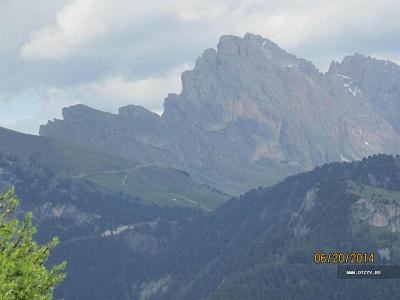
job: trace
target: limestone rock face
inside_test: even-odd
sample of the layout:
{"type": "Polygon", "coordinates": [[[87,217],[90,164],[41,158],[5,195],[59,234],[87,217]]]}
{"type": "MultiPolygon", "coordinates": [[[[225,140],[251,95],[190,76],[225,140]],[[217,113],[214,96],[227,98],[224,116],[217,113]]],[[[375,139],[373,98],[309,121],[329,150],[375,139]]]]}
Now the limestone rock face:
{"type": "Polygon", "coordinates": [[[385,202],[372,199],[361,198],[353,205],[352,210],[353,215],[357,220],[363,221],[372,226],[386,228],[393,232],[400,232],[400,206],[398,202],[392,201],[391,202],[387,201],[385,202]]]}
{"type": "Polygon", "coordinates": [[[242,38],[234,36],[222,36],[216,49],[207,49],[197,60],[194,69],[182,73],[182,94],[169,94],[165,100],[163,116],[159,116],[141,107],[131,105],[120,109],[118,114],[105,113],[80,105],[64,109],[63,114],[64,119],[51,121],[41,127],[40,135],[59,138],[139,161],[159,165],[168,165],[186,170],[198,180],[232,193],[242,192],[255,186],[271,184],[294,172],[307,169],[326,162],[340,160],[352,160],[380,152],[396,154],[400,152],[400,67],[394,63],[378,60],[358,54],[346,57],[341,63],[333,62],[327,73],[321,73],[312,63],[288,53],[272,42],[257,35],[247,34],[242,38]]]}

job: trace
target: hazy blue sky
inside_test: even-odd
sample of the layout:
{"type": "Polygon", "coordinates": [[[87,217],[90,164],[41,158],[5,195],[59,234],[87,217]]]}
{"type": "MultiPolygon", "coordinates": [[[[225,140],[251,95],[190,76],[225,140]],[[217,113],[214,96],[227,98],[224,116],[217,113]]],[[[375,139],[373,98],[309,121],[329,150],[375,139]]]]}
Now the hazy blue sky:
{"type": "Polygon", "coordinates": [[[149,0],[145,1],[123,0],[0,0],[0,126],[31,133],[37,133],[38,127],[49,119],[60,118],[62,107],[83,103],[99,109],[114,112],[120,107],[131,103],[142,105],[156,112],[161,112],[164,97],[170,92],[181,92],[180,72],[191,67],[204,49],[216,46],[219,37],[223,34],[233,34],[242,36],[247,32],[259,34],[272,40],[290,52],[311,60],[324,72],[332,59],[339,60],[344,56],[355,52],[400,62],[400,9],[399,0],[307,0],[236,1],[180,0],[149,0]]]}

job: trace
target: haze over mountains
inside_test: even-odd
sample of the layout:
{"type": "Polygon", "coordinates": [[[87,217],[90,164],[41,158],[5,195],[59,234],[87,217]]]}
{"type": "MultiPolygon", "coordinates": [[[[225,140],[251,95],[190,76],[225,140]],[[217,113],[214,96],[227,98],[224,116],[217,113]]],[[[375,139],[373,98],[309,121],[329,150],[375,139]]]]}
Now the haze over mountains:
{"type": "Polygon", "coordinates": [[[0,190],[11,184],[15,185],[22,204],[22,211],[32,210],[40,243],[55,235],[62,241],[54,251],[50,263],[68,260],[67,279],[56,291],[56,297],[68,299],[207,300],[321,299],[397,298],[400,291],[397,281],[337,280],[335,265],[314,265],[313,256],[316,251],[335,252],[375,252],[377,264],[400,264],[400,157],[384,154],[364,157],[376,153],[400,154],[400,67],[394,63],[378,60],[358,54],[346,57],[341,63],[333,62],[328,72],[322,74],[309,62],[287,53],[272,42],[257,35],[248,34],[243,37],[222,36],[216,50],[207,49],[197,61],[195,68],[182,74],[182,94],[167,96],[162,117],[136,105],[123,106],[116,115],[81,105],[65,108],[62,120],[50,121],[40,129],[40,136],[32,136],[0,128],[0,190]],[[287,177],[293,173],[314,170],[287,177]],[[329,161],[342,161],[319,166],[329,161]]]}
{"type": "Polygon", "coordinates": [[[232,36],[222,36],[216,49],[207,49],[197,60],[194,69],[182,73],[182,91],[180,95],[171,94],[165,99],[163,116],[159,116],[141,107],[131,105],[120,109],[118,114],[106,113],[80,105],[63,109],[63,120],[50,121],[40,128],[40,135],[90,147],[139,162],[164,166],[170,166],[187,171],[197,180],[231,194],[237,194],[259,185],[270,185],[293,173],[330,161],[347,161],[382,152],[395,154],[400,152],[400,122],[397,117],[400,110],[400,67],[392,62],[378,60],[358,54],[346,57],[341,63],[333,62],[327,73],[321,73],[312,63],[288,53],[269,40],[253,34],[246,34],[243,38],[232,36]]]}

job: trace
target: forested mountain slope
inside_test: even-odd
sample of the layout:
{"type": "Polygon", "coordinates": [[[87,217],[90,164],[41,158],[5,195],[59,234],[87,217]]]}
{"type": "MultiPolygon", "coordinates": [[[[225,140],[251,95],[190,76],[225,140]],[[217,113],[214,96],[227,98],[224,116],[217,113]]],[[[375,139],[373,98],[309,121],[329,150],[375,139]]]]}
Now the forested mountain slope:
{"type": "Polygon", "coordinates": [[[170,280],[169,290],[150,299],[350,299],[354,298],[375,299],[397,299],[399,292],[399,286],[396,280],[340,280],[336,278],[336,268],[334,264],[316,265],[313,261],[315,252],[350,252],[375,253],[376,264],[398,264],[400,260],[400,157],[378,155],[358,162],[346,163],[331,163],[302,174],[292,176],[271,188],[255,189],[236,199],[230,201],[209,215],[180,226],[170,249],[170,257],[175,257],[170,273],[164,273],[170,280]]]}

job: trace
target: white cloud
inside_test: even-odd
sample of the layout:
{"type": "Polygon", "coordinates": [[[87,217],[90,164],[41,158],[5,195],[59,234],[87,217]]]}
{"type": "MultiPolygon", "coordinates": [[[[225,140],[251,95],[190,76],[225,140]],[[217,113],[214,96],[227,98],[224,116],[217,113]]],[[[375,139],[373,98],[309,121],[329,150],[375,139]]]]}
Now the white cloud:
{"type": "Polygon", "coordinates": [[[397,0],[369,1],[367,6],[363,0],[347,1],[343,0],[331,1],[324,0],[300,1],[296,0],[272,1],[249,0],[245,1],[220,1],[217,5],[214,1],[204,0],[170,1],[148,0],[144,6],[142,1],[122,0],[74,0],[57,13],[54,24],[47,25],[32,33],[31,38],[21,49],[21,55],[26,58],[47,58],[51,59],[60,58],[75,54],[96,40],[105,40],[112,35],[125,32],[131,32],[137,27],[150,34],[146,37],[150,45],[152,38],[151,28],[145,27],[151,19],[164,18],[165,26],[164,30],[168,31],[168,21],[178,22],[194,35],[199,31],[203,30],[208,31],[208,38],[214,42],[220,34],[228,33],[242,35],[247,32],[259,33],[289,48],[306,47],[306,43],[320,41],[330,44],[338,39],[360,38],[387,33],[388,30],[400,30],[400,25],[398,15],[400,11],[397,0]]]}
{"type": "MultiPolygon", "coordinates": [[[[45,26],[38,30],[31,33],[30,40],[21,47],[21,54],[22,58],[61,59],[75,54],[91,43],[104,39],[108,36],[118,34],[125,31],[133,31],[137,28],[150,32],[152,28],[146,28],[147,24],[159,18],[172,19],[185,21],[204,20],[210,17],[216,17],[220,16],[225,7],[213,4],[209,1],[169,1],[147,0],[145,6],[142,1],[120,0],[73,0],[56,14],[54,23],[45,26]]],[[[153,39],[149,34],[148,39],[153,39]]]]}
{"type": "Polygon", "coordinates": [[[87,40],[100,35],[105,32],[105,22],[104,18],[107,14],[102,5],[97,5],[97,1],[91,0],[85,0],[83,1],[75,1],[61,9],[56,15],[55,21],[55,25],[46,25],[39,30],[32,32],[29,43],[25,44],[21,50],[21,56],[28,58],[53,58],[51,59],[61,58],[73,52],[75,47],[87,40]]]}

